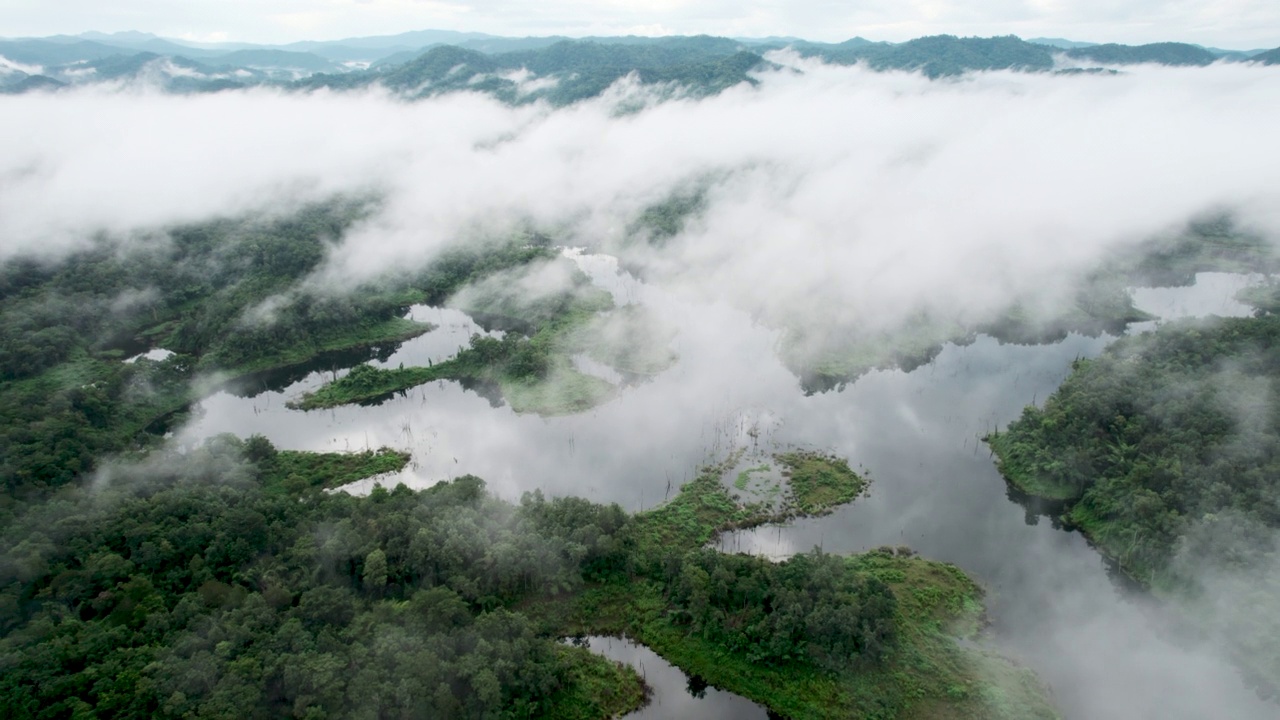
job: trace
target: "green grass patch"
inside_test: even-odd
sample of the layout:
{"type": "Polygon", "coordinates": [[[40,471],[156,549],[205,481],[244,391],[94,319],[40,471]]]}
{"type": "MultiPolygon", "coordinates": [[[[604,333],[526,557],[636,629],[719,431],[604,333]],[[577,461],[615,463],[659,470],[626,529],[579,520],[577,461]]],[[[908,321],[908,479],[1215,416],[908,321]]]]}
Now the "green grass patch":
{"type": "Polygon", "coordinates": [[[468,376],[459,371],[457,361],[447,361],[434,366],[385,369],[366,364],[356,366],[346,375],[296,399],[287,402],[289,408],[308,410],[328,408],[369,401],[412,388],[437,379],[454,379],[468,376]]]}
{"type": "Polygon", "coordinates": [[[546,377],[536,378],[518,378],[502,377],[498,383],[504,397],[516,413],[533,413],[545,416],[567,415],[591,409],[617,394],[615,387],[603,379],[577,371],[565,356],[553,359],[546,377]]]}
{"type": "Polygon", "coordinates": [[[744,470],[738,473],[734,481],[734,487],[739,490],[745,491],[750,483],[752,474],[770,471],[770,466],[766,463],[755,467],[744,470]]]}
{"type": "Polygon", "coordinates": [[[520,608],[546,632],[567,635],[625,635],[641,643],[687,673],[699,675],[710,684],[742,696],[788,718],[865,718],[876,720],[1050,720],[1060,717],[1049,702],[1046,690],[1032,672],[970,642],[982,628],[981,589],[957,567],[912,556],[907,552],[882,549],[846,559],[848,571],[872,575],[889,584],[899,601],[894,618],[896,643],[880,665],[857,665],[833,672],[802,661],[771,665],[753,661],[743,652],[731,652],[673,622],[662,584],[645,578],[592,584],[572,595],[536,600],[520,608]]]}
{"type": "Polygon", "coordinates": [[[652,311],[642,305],[627,305],[606,313],[599,313],[563,333],[558,342],[566,353],[583,353],[595,360],[627,375],[636,376],[654,376],[672,366],[677,361],[677,355],[669,347],[676,334],[675,329],[663,321],[652,311]]]}
{"type": "Polygon", "coordinates": [[[867,481],[849,468],[846,460],[837,457],[809,451],[796,451],[776,455],[774,459],[787,469],[785,473],[790,489],[789,502],[795,513],[809,516],[827,514],[839,506],[853,501],[867,488],[867,481]]]}

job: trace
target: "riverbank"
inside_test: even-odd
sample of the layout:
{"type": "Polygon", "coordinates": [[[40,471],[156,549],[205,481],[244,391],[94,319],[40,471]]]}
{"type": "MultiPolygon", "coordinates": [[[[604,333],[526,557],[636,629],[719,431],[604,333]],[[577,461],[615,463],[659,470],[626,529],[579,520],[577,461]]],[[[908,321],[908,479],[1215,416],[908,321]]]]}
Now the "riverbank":
{"type": "MultiPolygon", "coordinates": [[[[1036,675],[974,643],[984,626],[981,588],[954,565],[921,559],[905,548],[886,548],[842,559],[817,552],[779,563],[748,556],[730,556],[702,549],[722,532],[828,512],[864,491],[867,483],[842,460],[814,452],[776,455],[774,462],[789,469],[791,485],[782,510],[760,503],[740,503],[731,498],[725,479],[739,458],[705,469],[664,506],[632,516],[629,538],[633,571],[600,579],[569,595],[531,600],[518,608],[540,624],[543,632],[564,636],[626,634],[684,671],[791,718],[1058,718],[1036,675]],[[760,646],[773,640],[735,641],[737,629],[761,619],[731,603],[751,603],[750,593],[718,607],[714,589],[701,601],[681,602],[691,578],[704,577],[710,584],[743,582],[765,593],[776,573],[799,579],[800,584],[832,582],[843,589],[840,603],[820,612],[864,614],[864,622],[881,623],[882,634],[861,638],[851,655],[835,655],[802,641],[781,655],[761,655],[760,646]],[[720,608],[699,620],[699,602],[720,608]],[[708,565],[715,569],[704,576],[699,570],[708,565]],[[878,603],[891,610],[875,612],[878,603]]],[[[787,612],[775,604],[772,613],[787,612]]]]}

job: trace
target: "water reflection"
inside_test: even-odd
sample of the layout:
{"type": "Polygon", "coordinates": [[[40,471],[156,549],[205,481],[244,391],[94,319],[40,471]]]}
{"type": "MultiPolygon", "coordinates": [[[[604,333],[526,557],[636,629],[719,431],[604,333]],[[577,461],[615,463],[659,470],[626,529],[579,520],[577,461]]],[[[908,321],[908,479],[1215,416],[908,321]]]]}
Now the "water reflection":
{"type": "MultiPolygon", "coordinates": [[[[594,280],[627,302],[642,303],[676,326],[677,365],[648,381],[625,387],[606,404],[576,416],[549,418],[517,414],[486,390],[442,381],[412,389],[375,407],[346,407],[310,412],[289,411],[284,402],[329,378],[316,371],[290,385],[243,398],[224,391],[207,398],[180,437],[189,442],[218,432],[263,433],[281,447],[325,451],[391,446],[412,451],[413,461],[403,473],[381,481],[421,486],[472,472],[507,499],[533,489],[645,509],[665,500],[701,463],[722,459],[732,448],[817,447],[847,457],[873,479],[868,496],[826,518],[727,536],[723,548],[779,556],[815,547],[850,553],[882,545],[910,545],[927,557],[954,562],[985,584],[999,648],[1032,667],[1052,686],[1063,710],[1072,718],[1275,718],[1276,707],[1259,702],[1220,655],[1192,643],[1176,644],[1144,599],[1114,584],[1099,556],[1079,534],[1064,530],[1012,501],[979,437],[1017,417],[1027,403],[1041,402],[1062,382],[1073,359],[1098,355],[1113,338],[1072,335],[1052,345],[1008,345],[982,335],[968,346],[946,345],[932,362],[910,371],[872,371],[841,391],[805,396],[797,380],[777,359],[778,334],[730,306],[687,302],[617,271],[615,264],[578,252],[594,280]]],[[[440,329],[399,346],[382,364],[434,362],[449,356],[479,327],[457,311],[414,309],[440,329]]],[[[1173,290],[1161,307],[1188,314],[1241,312],[1221,299],[1238,283],[1203,273],[1195,286],[1173,290]]],[[[1147,292],[1139,304],[1151,310],[1157,296],[1147,292]]],[[[687,716],[714,718],[702,707],[687,716]]]]}
{"type": "Polygon", "coordinates": [[[628,664],[637,671],[652,690],[650,701],[644,708],[623,716],[629,720],[669,720],[673,718],[700,718],[706,720],[767,720],[773,716],[763,707],[738,695],[713,687],[697,676],[690,676],[667,662],[651,650],[628,639],[603,636],[594,636],[584,639],[591,650],[612,660],[628,664]]]}
{"type": "Polygon", "coordinates": [[[433,326],[433,331],[403,344],[392,354],[376,363],[386,367],[395,367],[402,363],[407,366],[419,366],[448,360],[468,345],[473,333],[501,339],[504,334],[501,330],[486,330],[466,313],[456,309],[415,305],[410,308],[408,317],[415,321],[429,323],[433,326]]]}
{"type": "Polygon", "coordinates": [[[1245,274],[1214,272],[1196,273],[1194,284],[1188,287],[1170,288],[1132,288],[1131,292],[1135,307],[1165,320],[1212,315],[1223,317],[1250,315],[1253,309],[1236,299],[1236,295],[1245,288],[1262,284],[1267,278],[1262,274],[1245,274]]]}

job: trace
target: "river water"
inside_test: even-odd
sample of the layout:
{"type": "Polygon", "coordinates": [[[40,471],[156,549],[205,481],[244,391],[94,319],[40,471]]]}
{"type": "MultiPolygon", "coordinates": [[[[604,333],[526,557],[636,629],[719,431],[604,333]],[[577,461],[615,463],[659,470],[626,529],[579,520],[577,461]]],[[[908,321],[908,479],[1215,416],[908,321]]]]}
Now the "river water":
{"type": "Polygon", "coordinates": [[[612,660],[630,665],[642,676],[652,693],[646,706],[624,716],[628,720],[669,720],[675,718],[699,718],[703,720],[767,720],[770,716],[766,709],[744,698],[708,685],[699,678],[689,676],[679,669],[671,665],[651,650],[628,639],[604,636],[592,636],[585,639],[589,649],[612,660]]]}
{"type": "MultiPolygon", "coordinates": [[[[202,402],[178,439],[188,443],[221,432],[264,434],[282,448],[329,451],[393,446],[413,452],[406,471],[378,481],[422,487],[469,472],[485,478],[491,490],[510,499],[535,489],[643,510],[664,500],[703,463],[721,459],[735,447],[810,447],[840,454],[872,479],[869,495],[827,517],[726,536],[722,548],[781,557],[816,546],[831,552],[855,552],[882,545],[909,545],[928,557],[955,563],[987,586],[994,646],[1040,673],[1067,717],[1085,720],[1148,718],[1267,718],[1280,717],[1280,708],[1259,701],[1219,654],[1186,638],[1173,638],[1148,602],[1111,577],[1103,560],[1077,533],[1062,531],[1011,499],[980,437],[1016,418],[1026,404],[1043,401],[1067,375],[1072,359],[1097,355],[1112,339],[1073,335],[1048,346],[1007,345],[982,335],[966,346],[947,345],[934,361],[911,372],[873,371],[839,391],[807,396],[777,357],[778,334],[730,306],[685,300],[619,272],[613,259],[579,253],[571,256],[621,303],[643,303],[675,327],[676,365],[647,382],[626,386],[609,402],[580,415],[550,418],[516,414],[498,400],[452,382],[433,382],[377,405],[307,412],[289,410],[284,402],[344,371],[317,371],[281,387],[255,387],[254,394],[219,391],[202,402]]],[[[1137,305],[1162,316],[1242,313],[1229,299],[1247,277],[1203,273],[1192,288],[1134,292],[1137,305]]],[[[406,343],[381,363],[406,365],[446,359],[479,327],[459,311],[413,308],[414,317],[438,324],[437,330],[406,343]]],[[[653,717],[728,717],[716,704],[699,703],[653,717]]],[[[349,489],[367,492],[369,481],[349,489]]]]}

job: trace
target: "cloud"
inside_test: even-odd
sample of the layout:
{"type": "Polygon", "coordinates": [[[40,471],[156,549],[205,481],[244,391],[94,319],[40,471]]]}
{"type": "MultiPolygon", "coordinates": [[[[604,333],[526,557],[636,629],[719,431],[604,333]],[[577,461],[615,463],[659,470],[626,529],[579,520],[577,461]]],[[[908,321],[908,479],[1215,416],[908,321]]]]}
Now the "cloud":
{"type": "Polygon", "coordinates": [[[1001,72],[937,83],[915,75],[826,66],[779,52],[772,59],[789,66],[711,98],[655,102],[652,89],[625,82],[600,99],[554,112],[541,104],[515,108],[469,93],[406,104],[382,92],[287,94],[266,90],[179,97],[126,87],[0,98],[0,257],[73,248],[96,232],[125,233],[223,214],[284,210],[335,194],[379,193],[382,210],[347,234],[321,274],[328,285],[348,284],[429,260],[444,244],[533,225],[563,241],[621,250],[662,283],[698,298],[727,301],[779,326],[792,317],[822,317],[827,324],[883,329],[921,312],[963,322],[987,318],[1017,297],[1066,298],[1066,277],[1089,268],[1107,252],[1181,225],[1198,214],[1230,209],[1250,226],[1273,236],[1280,232],[1280,169],[1266,152],[1280,106],[1275,69],[1233,64],[1191,69],[1143,67],[1117,77],[1062,77],[1001,72]],[[699,180],[708,184],[703,212],[659,251],[638,250],[627,234],[644,208],[699,180]]]}
{"type": "MultiPolygon", "coordinates": [[[[792,67],[715,97],[656,102],[651,90],[625,83],[603,99],[556,111],[537,105],[512,109],[480,95],[454,95],[408,104],[381,93],[287,95],[264,90],[181,97],[122,87],[0,98],[0,254],[66,251],[99,231],[123,235],[219,214],[282,211],[335,193],[378,193],[378,212],[344,236],[316,281],[337,286],[427,261],[446,243],[536,226],[564,241],[613,249],[646,271],[650,284],[628,286],[628,295],[676,326],[677,365],[587,414],[551,419],[517,415],[451,383],[424,385],[377,408],[345,407],[322,413],[291,413],[278,392],[241,400],[220,392],[205,402],[184,438],[223,430],[266,433],[286,447],[337,450],[392,444],[414,449],[413,478],[424,484],[460,472],[477,472],[508,498],[533,487],[650,507],[754,424],[785,442],[817,443],[872,469],[872,494],[803,538],[844,550],[900,541],[959,564],[988,583],[1005,639],[1054,684],[1063,703],[1083,717],[1190,716],[1273,717],[1212,654],[1174,646],[1112,585],[1081,537],[1025,524],[975,437],[1058,385],[1074,357],[1098,353],[1104,340],[1074,336],[1052,347],[998,346],[992,339],[944,350],[936,363],[915,373],[875,372],[844,392],[805,397],[775,354],[778,334],[752,320],[887,323],[920,309],[972,318],[1024,293],[1061,294],[1063,275],[1202,212],[1230,207],[1261,233],[1280,231],[1273,146],[1277,69],[1227,65],[1193,69],[1139,68],[1118,77],[980,74],[938,83],[908,74],[826,67],[778,55],[792,67]],[[661,249],[648,249],[629,235],[643,209],[689,186],[706,187],[701,212],[661,249]]],[[[450,351],[467,329],[444,338],[450,351]]],[[[290,390],[314,389],[317,375],[290,390]]]]}

